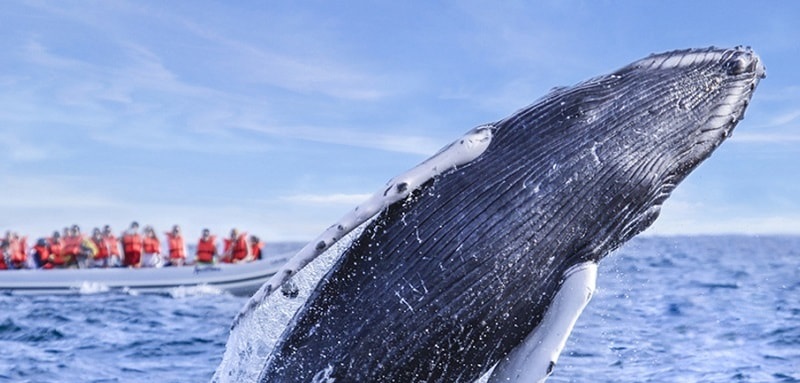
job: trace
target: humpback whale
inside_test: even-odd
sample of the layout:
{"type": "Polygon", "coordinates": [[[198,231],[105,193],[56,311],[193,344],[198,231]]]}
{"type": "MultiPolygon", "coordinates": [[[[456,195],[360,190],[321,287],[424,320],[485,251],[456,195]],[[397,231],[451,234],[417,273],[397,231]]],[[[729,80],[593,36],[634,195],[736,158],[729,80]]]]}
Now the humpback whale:
{"type": "Polygon", "coordinates": [[[712,47],[653,54],[610,73],[568,87],[558,88],[507,118],[475,128],[415,168],[390,180],[387,185],[305,247],[253,296],[233,324],[240,327],[274,293],[286,288],[301,269],[356,228],[360,230],[341,252],[261,362],[259,382],[471,382],[487,375],[490,382],[543,381],[551,374],[572,327],[594,291],[598,261],[652,224],[672,190],[733,132],[765,70],[759,58],[749,47],[724,49],[712,47]]]}

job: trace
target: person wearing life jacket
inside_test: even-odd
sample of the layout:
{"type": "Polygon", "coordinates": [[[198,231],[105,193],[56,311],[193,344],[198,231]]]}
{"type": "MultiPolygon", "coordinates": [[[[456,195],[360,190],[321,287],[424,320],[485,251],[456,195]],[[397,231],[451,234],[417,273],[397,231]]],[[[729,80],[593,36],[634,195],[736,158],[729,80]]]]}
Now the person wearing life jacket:
{"type": "Polygon", "coordinates": [[[8,247],[8,242],[6,239],[11,234],[7,231],[6,237],[0,238],[0,270],[8,270],[10,261],[10,253],[7,251],[8,247]]]}
{"type": "MultiPolygon", "coordinates": [[[[39,269],[43,269],[47,264],[49,260],[50,255],[50,251],[47,247],[47,240],[43,238],[38,238],[28,253],[28,262],[32,263],[32,267],[39,269]]],[[[52,268],[52,265],[49,267],[52,268]]]]}
{"type": "Polygon", "coordinates": [[[121,266],[122,260],[119,245],[117,238],[113,235],[111,227],[109,225],[105,225],[103,229],[103,240],[105,241],[105,245],[109,252],[108,265],[111,267],[116,267],[121,266]]]}
{"type": "Polygon", "coordinates": [[[99,228],[94,228],[91,239],[92,243],[96,249],[92,262],[90,262],[90,267],[99,268],[105,268],[109,267],[110,251],[105,238],[104,238],[103,234],[99,228]]]}
{"type": "Polygon", "coordinates": [[[217,247],[215,241],[215,236],[211,235],[209,229],[203,229],[202,235],[197,244],[195,262],[200,265],[209,265],[215,263],[217,252],[217,247]]]}
{"type": "Polygon", "coordinates": [[[20,238],[18,233],[6,232],[6,237],[3,245],[3,251],[6,261],[7,268],[16,269],[20,269],[27,268],[26,237],[20,238]]]}
{"type": "Polygon", "coordinates": [[[38,260],[38,267],[42,269],[52,269],[54,266],[51,260],[50,251],[47,239],[43,238],[39,238],[34,246],[32,247],[31,252],[32,257],[38,260]]]}
{"type": "Polygon", "coordinates": [[[99,250],[93,241],[91,237],[80,234],[80,247],[79,254],[77,259],[79,268],[87,268],[94,267],[94,261],[96,257],[99,252],[99,250]]]}
{"type": "Polygon", "coordinates": [[[134,221],[126,232],[122,236],[122,244],[124,257],[123,258],[123,266],[137,268],[141,267],[141,259],[143,244],[143,238],[138,232],[139,224],[134,221]]]}
{"type": "Polygon", "coordinates": [[[53,235],[48,241],[48,249],[49,251],[48,264],[52,265],[52,268],[64,268],[69,263],[69,259],[64,255],[62,250],[63,246],[63,241],[61,240],[61,236],[58,231],[54,231],[53,235]]]}
{"type": "Polygon", "coordinates": [[[180,228],[178,225],[174,225],[171,232],[166,232],[167,241],[169,253],[168,261],[166,265],[169,266],[183,266],[186,262],[186,248],[184,240],[182,236],[180,228]]]}
{"type": "Polygon", "coordinates": [[[249,246],[248,246],[246,233],[241,233],[241,235],[235,227],[231,232],[230,238],[225,239],[223,261],[227,263],[233,263],[248,262],[252,260],[249,246]]]}
{"type": "Polygon", "coordinates": [[[250,235],[250,253],[254,260],[261,260],[263,257],[263,251],[264,243],[260,241],[259,237],[254,235],[250,235]]]}
{"type": "Polygon", "coordinates": [[[83,256],[81,250],[81,245],[83,238],[78,225],[74,225],[65,231],[69,234],[63,238],[62,254],[67,260],[67,266],[77,266],[84,262],[83,256]]]}
{"type": "Polygon", "coordinates": [[[141,267],[162,267],[164,262],[161,256],[161,244],[155,233],[155,231],[152,226],[147,225],[144,230],[143,245],[141,261],[141,267]]]}

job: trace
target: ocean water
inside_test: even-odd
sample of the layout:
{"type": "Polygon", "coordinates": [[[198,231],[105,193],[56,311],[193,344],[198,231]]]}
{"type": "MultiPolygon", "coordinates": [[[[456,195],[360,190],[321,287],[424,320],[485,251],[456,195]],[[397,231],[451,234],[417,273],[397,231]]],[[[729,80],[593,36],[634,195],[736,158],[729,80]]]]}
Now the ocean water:
{"type": "MultiPolygon", "coordinates": [[[[800,237],[760,236],[704,236],[696,237],[647,237],[635,239],[601,262],[596,294],[579,320],[549,382],[800,382],[800,237]]],[[[205,288],[175,290],[169,294],[138,295],[99,292],[66,296],[24,296],[0,295],[0,382],[203,382],[211,379],[224,354],[231,320],[247,300],[205,288]]],[[[277,252],[298,248],[298,244],[279,244],[277,252]]]]}

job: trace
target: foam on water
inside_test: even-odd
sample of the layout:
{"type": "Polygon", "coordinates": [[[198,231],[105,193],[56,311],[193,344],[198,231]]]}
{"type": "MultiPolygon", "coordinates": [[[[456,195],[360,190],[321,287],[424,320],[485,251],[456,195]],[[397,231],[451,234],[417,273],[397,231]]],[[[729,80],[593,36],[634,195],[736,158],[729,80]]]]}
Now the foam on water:
{"type": "Polygon", "coordinates": [[[174,298],[183,298],[191,296],[206,295],[217,295],[224,294],[226,292],[216,287],[203,284],[204,285],[190,286],[180,286],[169,290],[169,295],[174,298]]]}
{"type": "Polygon", "coordinates": [[[91,294],[104,293],[109,291],[111,289],[107,285],[97,282],[88,282],[84,281],[81,285],[78,290],[80,294],[91,294]]]}

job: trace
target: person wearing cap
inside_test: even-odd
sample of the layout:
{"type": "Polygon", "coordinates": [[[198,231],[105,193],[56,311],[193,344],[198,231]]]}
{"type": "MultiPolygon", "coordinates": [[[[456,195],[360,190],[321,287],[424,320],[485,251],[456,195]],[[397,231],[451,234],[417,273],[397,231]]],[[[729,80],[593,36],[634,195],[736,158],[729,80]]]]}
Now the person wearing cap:
{"type": "Polygon", "coordinates": [[[50,269],[54,267],[50,261],[50,254],[49,249],[46,238],[39,238],[31,249],[31,259],[34,261],[37,268],[50,269]]]}
{"type": "Polygon", "coordinates": [[[209,265],[215,263],[217,253],[217,249],[215,241],[215,236],[211,235],[209,229],[203,229],[201,238],[199,240],[197,245],[195,261],[200,265],[209,265]]]}
{"type": "Polygon", "coordinates": [[[121,239],[123,250],[123,266],[137,268],[141,267],[141,259],[143,244],[142,237],[138,232],[139,225],[135,220],[126,232],[124,232],[121,239]]]}

